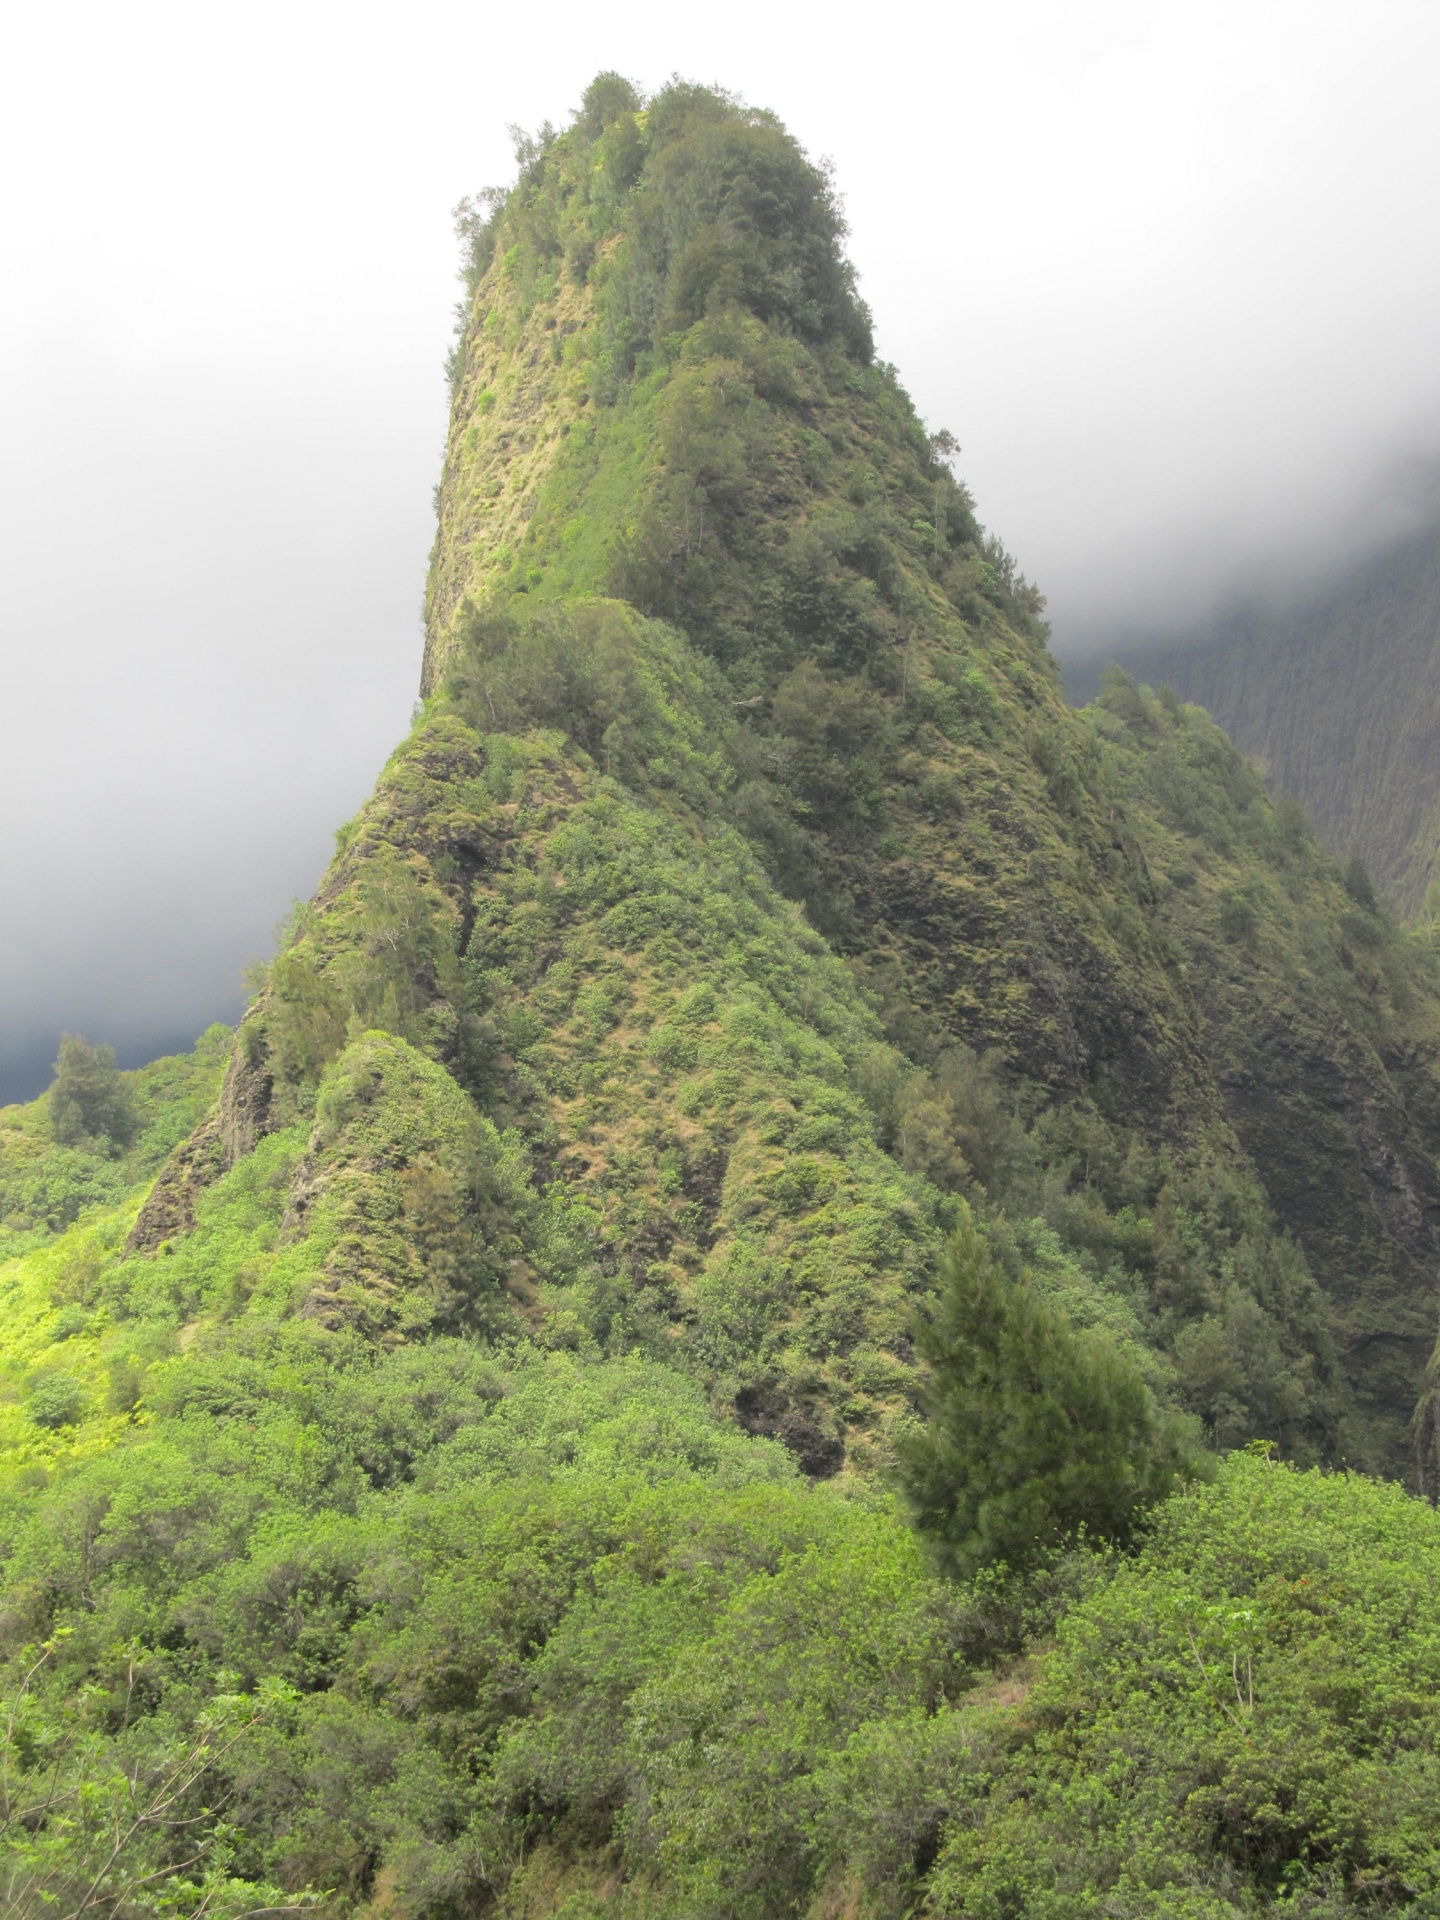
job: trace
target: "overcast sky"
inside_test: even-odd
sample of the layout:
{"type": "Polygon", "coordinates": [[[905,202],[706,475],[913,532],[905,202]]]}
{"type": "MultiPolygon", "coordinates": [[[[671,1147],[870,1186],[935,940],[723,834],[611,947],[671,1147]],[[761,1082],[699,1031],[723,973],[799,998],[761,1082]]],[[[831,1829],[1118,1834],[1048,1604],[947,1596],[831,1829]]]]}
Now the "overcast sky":
{"type": "Polygon", "coordinates": [[[409,716],[419,671],[421,594],[444,427],[443,361],[456,294],[450,210],[460,195],[511,176],[507,123],[562,122],[596,69],[616,66],[648,89],[676,70],[775,108],[814,153],[834,157],[880,342],[931,423],[955,431],[982,514],[1048,594],[1060,650],[1102,648],[1108,635],[1185,625],[1253,581],[1304,579],[1406,523],[1440,454],[1440,6],[1383,0],[899,5],[865,11],[734,0],[724,8],[303,1],[208,5],[50,3],[10,15],[0,107],[0,1099],[38,1091],[62,1026],[112,1040],[133,1063],[237,1012],[239,977],[295,894],[306,894],[409,716]]]}

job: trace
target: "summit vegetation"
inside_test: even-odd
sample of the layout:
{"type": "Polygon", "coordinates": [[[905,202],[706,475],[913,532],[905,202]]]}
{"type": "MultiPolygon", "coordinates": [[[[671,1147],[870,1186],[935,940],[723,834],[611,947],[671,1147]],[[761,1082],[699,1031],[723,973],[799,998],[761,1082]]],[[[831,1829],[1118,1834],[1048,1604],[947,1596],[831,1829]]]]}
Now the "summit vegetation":
{"type": "Polygon", "coordinates": [[[1036,593],[977,517],[948,432],[928,430],[874,347],[833,186],[771,115],[677,81],[650,99],[602,74],[569,125],[520,141],[516,185],[461,207],[464,281],[431,575],[422,709],[264,967],[239,1028],[134,1074],[68,1035],[48,1095],[0,1114],[0,1658],[0,1905],[17,1915],[566,1920],[1326,1916],[1440,1912],[1433,1784],[1440,1768],[1435,1267],[1440,1199],[1440,964],[1265,786],[1203,711],[1116,674],[1083,712],[1065,704],[1036,593]]]}

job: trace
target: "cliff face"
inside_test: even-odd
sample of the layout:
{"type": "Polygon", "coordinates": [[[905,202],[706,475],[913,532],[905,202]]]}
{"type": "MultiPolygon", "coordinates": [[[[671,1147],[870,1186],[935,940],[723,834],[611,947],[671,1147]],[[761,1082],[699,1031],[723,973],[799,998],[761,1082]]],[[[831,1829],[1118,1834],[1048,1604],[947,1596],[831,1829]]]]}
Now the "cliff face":
{"type": "Polygon", "coordinates": [[[1382,896],[1407,920],[1420,914],[1435,876],[1440,837],[1440,534],[1430,530],[1364,563],[1326,592],[1283,612],[1260,610],[1228,619],[1213,632],[1168,649],[1132,649],[1123,662],[1141,680],[1172,685],[1181,696],[1206,708],[1245,754],[1261,768],[1272,791],[1299,799],[1325,845],[1341,860],[1360,854],[1382,896]]]}

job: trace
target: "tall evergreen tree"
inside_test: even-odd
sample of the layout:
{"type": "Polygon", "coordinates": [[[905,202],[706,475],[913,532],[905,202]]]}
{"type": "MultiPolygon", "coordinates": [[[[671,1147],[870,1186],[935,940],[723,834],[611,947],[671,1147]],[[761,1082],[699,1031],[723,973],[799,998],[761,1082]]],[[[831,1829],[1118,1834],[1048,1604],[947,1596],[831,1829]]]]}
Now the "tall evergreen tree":
{"type": "Polygon", "coordinates": [[[930,1368],[924,1391],[927,1420],[902,1448],[902,1476],[915,1517],[948,1570],[962,1577],[996,1560],[1021,1568],[1049,1546],[1083,1531],[1092,1539],[1124,1542],[1142,1511],[1167,1494],[1188,1468],[1181,1424],[1160,1411],[1136,1364],[1099,1330],[1076,1330],[1062,1311],[1039,1297],[1030,1285],[1006,1279],[968,1212],[947,1247],[937,1300],[919,1330],[919,1347],[930,1368]]]}

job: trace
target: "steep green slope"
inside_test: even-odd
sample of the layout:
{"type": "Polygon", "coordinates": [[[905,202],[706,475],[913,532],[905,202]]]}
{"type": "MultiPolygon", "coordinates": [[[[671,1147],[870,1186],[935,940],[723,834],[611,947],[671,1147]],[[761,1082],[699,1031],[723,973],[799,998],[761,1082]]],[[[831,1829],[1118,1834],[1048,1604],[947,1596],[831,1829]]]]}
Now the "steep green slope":
{"type": "MultiPolygon", "coordinates": [[[[758,1428],[782,1427],[813,1471],[834,1471],[847,1424],[862,1437],[900,1393],[905,1371],[894,1352],[945,1219],[939,1195],[884,1154],[854,1080],[863,1062],[887,1059],[878,1024],[843,968],[768,883],[746,842],[722,821],[656,803],[648,787],[708,797],[706,758],[677,730],[667,739],[667,657],[675,642],[599,602],[574,615],[585,653],[622,677],[634,725],[644,726],[647,688],[657,707],[645,779],[631,790],[570,751],[559,733],[481,734],[452,711],[422,721],[391,764],[245,1026],[220,1108],[220,1159],[310,1114],[319,1069],[318,1140],[291,1187],[290,1212],[309,1229],[352,1098],[347,1033],[375,1026],[449,1067],[431,1075],[474,1114],[475,1142],[450,1152],[402,1138],[418,1093],[387,1076],[360,1102],[395,1143],[344,1150],[371,1189],[355,1222],[326,1257],[333,1284],[300,1310],[390,1340],[473,1313],[478,1274],[455,1280],[453,1309],[433,1298],[444,1246],[479,1231],[488,1296],[548,1343],[676,1351],[758,1428]]],[[[131,1243],[153,1246],[175,1201],[162,1182],[131,1243]]]]}
{"type": "MultiPolygon", "coordinates": [[[[1433,1321],[1435,992],[1426,957],[1389,941],[1395,996],[1355,977],[1354,905],[1296,822],[1274,824],[1222,741],[1151,756],[1168,787],[1157,793],[1111,750],[1104,719],[1068,713],[1025,585],[980,528],[889,369],[869,363],[866,317],[831,256],[837,220],[823,179],[791,159],[763,117],[748,127],[709,97],[671,89],[636,121],[621,95],[599,98],[568,136],[531,159],[510,202],[471,230],[473,296],[454,364],[456,399],[431,579],[426,684],[435,690],[497,622],[585,590],[613,593],[678,626],[712,663],[731,706],[709,725],[729,767],[728,812],[884,1006],[891,1037],[927,1067],[958,1041],[981,1052],[1045,1136],[1040,1158],[1099,1211],[1162,1220],[1168,1203],[1205,1215],[1215,1163],[1226,1163],[1247,1234],[1234,1313],[1252,1299],[1283,1324],[1298,1419],[1250,1403],[1241,1422],[1400,1469],[1433,1321]],[[1212,930],[1160,897],[1145,849],[1152,830],[1190,837],[1221,894],[1245,901],[1212,930]],[[1267,1214],[1295,1234],[1320,1286],[1363,1419],[1344,1428],[1320,1333],[1276,1303],[1290,1283],[1267,1214]],[[1212,992],[1216,931],[1233,991],[1212,992]]],[[[1215,1221],[1202,1230],[1204,1275],[1188,1275],[1158,1339],[1169,1344],[1184,1319],[1221,1322],[1239,1236],[1215,1221]]],[[[1101,1236],[1094,1253],[1154,1304],[1154,1271],[1133,1272],[1122,1236],[1101,1236]]]]}
{"type": "Polygon", "coordinates": [[[1431,961],[1351,900],[1298,821],[1275,814],[1218,734],[1120,689],[1086,717],[1068,711],[1027,590],[922,430],[892,370],[873,364],[828,185],[770,120],[677,85],[639,112],[623,83],[604,83],[570,131],[531,152],[509,199],[469,221],[471,298],[453,363],[455,404],[432,571],[425,683],[446,747],[407,746],[378,805],[399,811],[346,849],[251,1021],[216,1120],[164,1179],[141,1235],[150,1245],[185,1223],[189,1192],[306,1104],[348,1031],[396,1030],[449,1068],[481,1105],[525,1128],[538,1171],[599,1220],[618,1323],[662,1326],[749,1419],[790,1425],[813,1464],[883,1414],[846,1359],[903,1395],[903,1293],[921,1282],[940,1214],[935,1199],[871,1198],[853,1148],[800,1170],[799,1142],[868,1140],[932,1183],[1044,1221],[1181,1375],[1181,1394],[1223,1441],[1265,1429],[1292,1451],[1403,1470],[1434,1319],[1436,995],[1431,961]],[[666,1046],[675,994],[727,997],[740,948],[767,1019],[799,1020],[840,1057],[821,1071],[846,1117],[762,1123],[779,1054],[697,1092],[691,1052],[738,1039],[730,1012],[666,1046]],[[667,950],[614,889],[754,899],[765,885],[790,895],[849,970],[848,984],[813,944],[769,970],[756,916],[798,929],[777,896],[702,939],[677,903],[667,950]],[[763,1297],[765,1325],[722,1353],[695,1333],[704,1300],[763,1297]]]}
{"type": "Polygon", "coordinates": [[[1420,914],[1436,874],[1440,815],[1440,536],[1430,530],[1353,568],[1340,582],[1290,608],[1248,611],[1174,647],[1127,649],[1122,662],[1141,680],[1172,685],[1183,698],[1206,707],[1241,750],[1258,763],[1273,791],[1298,797],[1323,841],[1340,859],[1362,856],[1380,893],[1407,920],[1420,914]]]}
{"type": "MultiPolygon", "coordinates": [[[[205,1046],[139,1160],[97,1153],[61,1204],[22,1206],[4,1325],[32,1399],[82,1271],[86,1333],[122,1387],[20,1405],[0,1503],[10,1908],[235,1916],[311,1900],[327,1915],[796,1915],[1055,1912],[1361,1912],[1375,1891],[1425,1912],[1435,1863],[1411,1810],[1437,1749],[1423,1705],[1433,1657],[1418,1594],[1436,1549],[1433,1513],[1397,1490],[1239,1456],[1165,1509],[1138,1560],[1045,1533],[1031,1571],[942,1580],[889,1488],[926,1400],[912,1340],[949,1232],[986,1250],[993,1282],[1064,1313],[1174,1431],[1403,1472],[1432,1335],[1440,992],[1431,955],[1361,896],[1203,714],[1116,678],[1087,713],[1067,709],[1028,590],[871,348],[829,186],[771,117],[677,84],[648,103],[603,75],[571,128],[525,149],[516,190],[468,217],[469,281],[430,589],[424,708],[262,978],[225,1065],[205,1046]],[[1355,1657],[1386,1723],[1324,1677],[1355,1657]],[[1148,1663],[1138,1692],[1125,1635],[1144,1619],[1148,1663]],[[1127,1787],[1100,1736],[1141,1753],[1127,1787]]],[[[41,1160],[68,1179],[42,1103],[11,1116],[18,1182],[41,1160]]]]}
{"type": "MultiPolygon", "coordinates": [[[[1355,960],[1354,904],[1298,824],[1275,824],[1226,746],[1171,713],[1139,719],[1157,751],[1124,754],[1110,727],[1126,700],[1080,721],[1065,707],[1028,591],[981,529],[889,371],[868,362],[868,326],[840,261],[829,189],[768,121],[673,87],[642,116],[616,91],[529,163],[510,201],[472,229],[472,303],[455,360],[455,404],[432,577],[426,688],[477,739],[564,733],[562,783],[608,780],[690,846],[723,830],[793,896],[878,1003],[900,1062],[846,1062],[881,1145],[942,1188],[981,1188],[1014,1215],[1040,1213],[1147,1322],[1150,1342],[1180,1362],[1191,1403],[1224,1439],[1269,1427],[1288,1447],[1401,1467],[1432,1330],[1434,1163],[1426,1145],[1437,1007],[1424,960],[1375,928],[1395,989],[1355,960]],[[1153,834],[1187,836],[1211,878],[1193,899],[1221,907],[1223,945],[1159,891],[1145,846],[1153,834]],[[1318,1302],[1278,1223],[1294,1232],[1324,1298],[1318,1302]],[[1024,1143],[988,1163],[986,1135],[1024,1143]]],[[[554,951],[491,952],[496,900],[473,897],[487,833],[449,848],[454,815],[494,752],[478,744],[466,780],[440,778],[441,839],[381,839],[345,884],[377,898],[396,850],[443,867],[423,993],[445,1001],[444,1031],[405,1026],[486,1102],[525,1103],[466,1054],[498,973],[508,1007],[552,1029],[567,1009],[543,979],[554,951]]],[[[618,1292],[683,1329],[695,1307],[658,1255],[629,1140],[621,1152],[567,1152],[565,1190],[611,1211],[618,1292]]],[[[343,955],[279,1074],[310,1086],[350,1021],[397,1021],[343,955]]],[[[840,1440],[811,1376],[827,1348],[810,1337],[806,1358],[734,1373],[746,1404],[840,1440]]],[[[534,1061],[509,1046],[533,1125],[580,1149],[574,1077],[551,1038],[534,1061]]],[[[269,1123],[245,1086],[266,1076],[267,1017],[256,1014],[219,1166],[269,1123]]],[[[660,1086],[648,1152],[680,1152],[693,1126],[677,1057],[650,1064],[660,1086]]],[[[316,903],[321,951],[376,946],[337,878],[316,903]]],[[[831,1258],[822,1289],[865,1299],[900,1260],[831,1258]]],[[[576,992],[613,994],[621,955],[589,934],[576,992]]],[[[896,1355],[891,1330],[849,1309],[831,1343],[896,1355]]],[[[518,871],[544,870],[543,816],[518,809],[518,871]]],[[[704,1127],[710,1176],[731,1158],[730,1120],[704,1127]]],[[[634,1126],[639,1080],[628,1067],[612,1100],[634,1126]]],[[[280,1003],[305,950],[306,934],[275,976],[280,1003]]],[[[785,1172],[780,1212],[807,1205],[785,1172]]],[[[756,1189],[741,1155],[734,1186],[756,1189]]]]}
{"type": "MultiPolygon", "coordinates": [[[[1352,892],[1311,837],[1293,803],[1272,804],[1259,778],[1203,713],[1116,682],[1085,718],[1115,760],[1153,892],[1153,921],[1177,953],[1234,1132],[1263,1177],[1270,1202],[1319,1275],[1359,1404],[1374,1418],[1402,1409],[1427,1349],[1433,1319],[1434,1145],[1440,1128],[1434,1043],[1435,975],[1429,948],[1399,931],[1362,885],[1352,892]]],[[[1398,1465],[1403,1434],[1397,1419],[1391,1461],[1398,1465]]]]}
{"type": "Polygon", "coordinates": [[[116,1324],[103,1302],[102,1277],[122,1245],[159,1169],[213,1102],[230,1049],[231,1033],[218,1025],[203,1035],[192,1055],[162,1059],[120,1078],[132,1116],[130,1139],[122,1149],[101,1138],[60,1145],[53,1137],[51,1095],[24,1106],[0,1107],[0,1490],[43,1487],[52,1467],[124,1437],[143,1392],[146,1369],[170,1342],[131,1337],[136,1330],[116,1324]]]}

